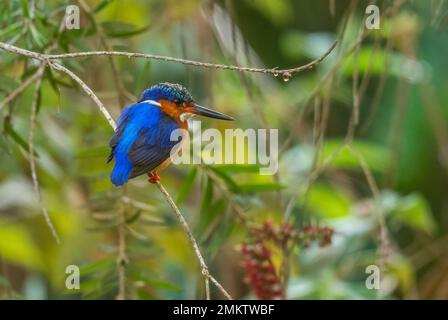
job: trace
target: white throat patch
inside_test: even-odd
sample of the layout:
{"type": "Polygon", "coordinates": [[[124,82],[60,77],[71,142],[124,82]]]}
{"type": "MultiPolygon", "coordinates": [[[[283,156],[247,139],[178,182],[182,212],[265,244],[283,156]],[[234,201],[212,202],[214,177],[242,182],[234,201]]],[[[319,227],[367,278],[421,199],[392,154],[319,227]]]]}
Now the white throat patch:
{"type": "Polygon", "coordinates": [[[195,114],[187,112],[185,113],[180,114],[180,117],[179,117],[181,121],[181,122],[185,122],[187,120],[192,118],[195,114]]]}

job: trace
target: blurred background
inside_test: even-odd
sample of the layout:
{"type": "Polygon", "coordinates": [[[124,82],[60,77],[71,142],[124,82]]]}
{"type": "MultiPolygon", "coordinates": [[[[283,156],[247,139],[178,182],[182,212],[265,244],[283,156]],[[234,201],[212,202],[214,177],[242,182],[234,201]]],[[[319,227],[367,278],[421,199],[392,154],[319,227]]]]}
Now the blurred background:
{"type": "MultiPolygon", "coordinates": [[[[276,76],[203,68],[162,61],[100,56],[60,60],[62,64],[79,76],[99,97],[116,120],[124,106],[133,102],[143,89],[162,81],[184,84],[198,102],[235,117],[235,122],[203,121],[202,128],[277,128],[279,132],[279,172],[274,176],[259,176],[257,165],[174,165],[161,172],[162,182],[190,224],[212,273],[234,298],[333,299],[448,299],[448,178],[448,113],[447,102],[448,6],[446,0],[420,1],[300,1],[286,0],[200,1],[119,0],[39,1],[13,0],[0,2],[0,41],[33,51],[57,53],[99,50],[141,52],[194,60],[244,66],[292,68],[321,57],[337,39],[336,49],[317,67],[297,74],[276,76]],[[80,29],[58,31],[68,5],[77,5],[80,16],[80,29]],[[365,29],[366,6],[375,3],[380,9],[380,29],[365,29]],[[367,266],[376,265],[381,271],[381,291],[366,288],[367,266]]],[[[38,70],[38,61],[0,50],[0,153],[0,298],[9,299],[204,299],[204,282],[191,245],[162,194],[143,177],[132,180],[125,189],[113,187],[109,179],[112,164],[105,164],[113,131],[96,106],[72,79],[54,70],[45,70],[41,88],[34,83],[6,105],[3,101],[38,70]],[[57,245],[47,225],[33,183],[29,152],[29,134],[33,97],[38,97],[34,140],[35,158],[42,199],[62,242],[57,245]],[[66,289],[66,267],[71,265],[80,266],[80,290],[66,289]]],[[[212,286],[212,298],[224,297],[212,286]]]]}

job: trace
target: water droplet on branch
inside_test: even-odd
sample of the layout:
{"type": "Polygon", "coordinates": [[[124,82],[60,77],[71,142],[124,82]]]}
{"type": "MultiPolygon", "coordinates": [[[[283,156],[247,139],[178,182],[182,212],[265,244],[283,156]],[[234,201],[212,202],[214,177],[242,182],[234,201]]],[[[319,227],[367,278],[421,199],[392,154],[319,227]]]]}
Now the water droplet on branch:
{"type": "Polygon", "coordinates": [[[288,81],[290,80],[292,76],[290,72],[286,71],[287,72],[283,72],[282,75],[283,81],[287,82],[288,81]]]}

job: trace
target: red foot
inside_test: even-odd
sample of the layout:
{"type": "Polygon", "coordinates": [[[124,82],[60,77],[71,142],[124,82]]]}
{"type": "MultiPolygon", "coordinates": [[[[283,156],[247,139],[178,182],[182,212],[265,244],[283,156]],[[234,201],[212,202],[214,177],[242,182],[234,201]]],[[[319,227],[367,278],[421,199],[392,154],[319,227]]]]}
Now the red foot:
{"type": "Polygon", "coordinates": [[[148,173],[148,178],[149,176],[148,182],[154,184],[155,184],[160,181],[160,178],[156,171],[155,171],[151,173],[148,173]]]}

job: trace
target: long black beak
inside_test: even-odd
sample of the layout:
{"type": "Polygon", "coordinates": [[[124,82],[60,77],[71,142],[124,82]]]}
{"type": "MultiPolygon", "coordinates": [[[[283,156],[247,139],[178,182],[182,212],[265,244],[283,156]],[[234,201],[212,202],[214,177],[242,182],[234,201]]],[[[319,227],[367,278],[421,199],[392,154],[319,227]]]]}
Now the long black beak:
{"type": "Polygon", "coordinates": [[[207,108],[199,105],[197,104],[193,104],[191,112],[195,114],[217,119],[233,121],[234,119],[230,116],[224,114],[207,108]]]}

